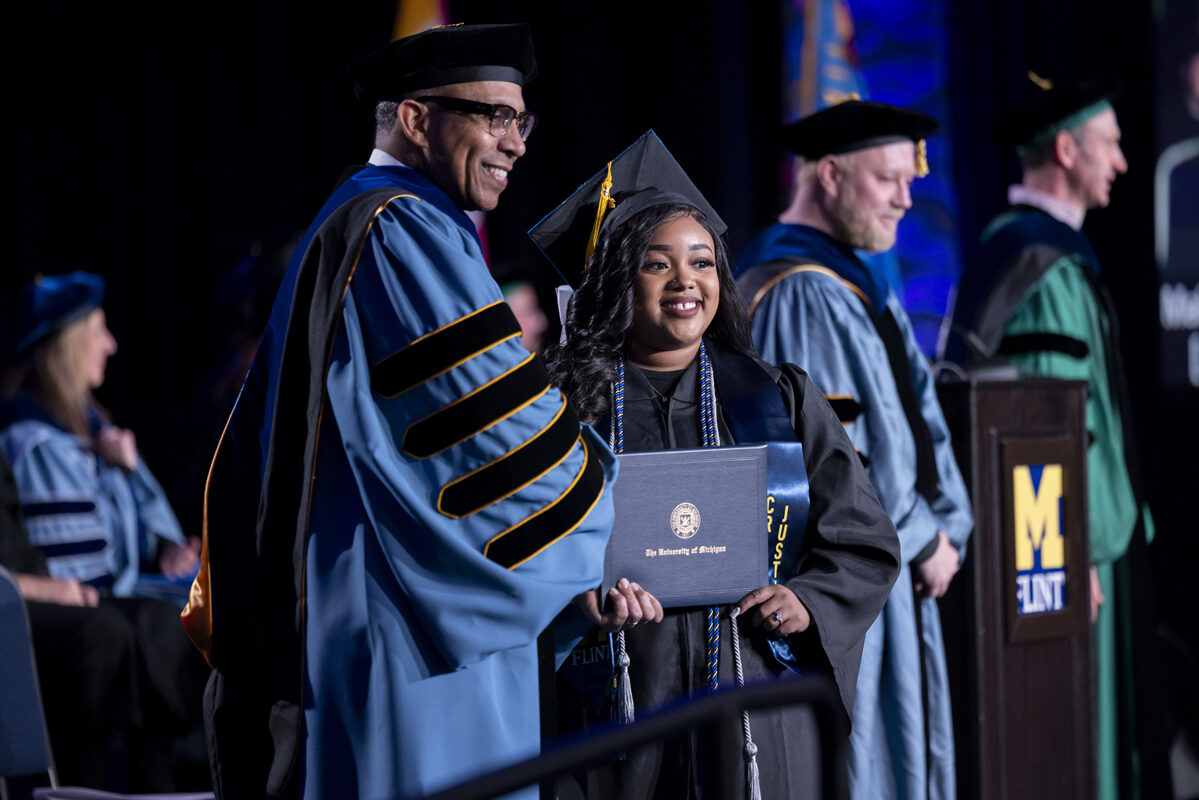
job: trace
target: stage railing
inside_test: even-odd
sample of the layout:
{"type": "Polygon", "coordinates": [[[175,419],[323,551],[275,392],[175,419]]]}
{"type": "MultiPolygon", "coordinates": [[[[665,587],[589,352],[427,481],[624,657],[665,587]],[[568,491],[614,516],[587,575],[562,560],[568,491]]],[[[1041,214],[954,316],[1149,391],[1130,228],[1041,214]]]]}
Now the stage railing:
{"type": "MultiPolygon", "coordinates": [[[[592,736],[550,748],[538,756],[472,779],[429,796],[425,800],[484,800],[561,775],[584,769],[644,744],[675,736],[689,729],[715,725],[740,726],[740,711],[804,703],[812,709],[820,735],[820,763],[823,800],[844,800],[848,796],[845,766],[847,739],[842,707],[836,688],[831,680],[822,676],[811,676],[792,680],[782,680],[718,692],[643,718],[628,726],[612,728],[592,736]]],[[[725,771],[735,770],[744,775],[744,764],[739,752],[722,755],[720,768],[725,771]]]]}

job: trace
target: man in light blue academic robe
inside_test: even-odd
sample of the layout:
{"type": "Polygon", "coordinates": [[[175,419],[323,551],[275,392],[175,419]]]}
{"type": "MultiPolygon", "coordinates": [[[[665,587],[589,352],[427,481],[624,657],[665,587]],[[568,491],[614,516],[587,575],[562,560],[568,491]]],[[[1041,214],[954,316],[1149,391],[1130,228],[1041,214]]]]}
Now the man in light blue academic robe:
{"type": "Polygon", "coordinates": [[[590,428],[580,425],[558,389],[549,385],[541,360],[520,347],[520,329],[487,270],[476,231],[465,210],[494,208],[536,120],[524,107],[522,85],[536,70],[526,25],[444,27],[400,40],[353,66],[360,97],[374,105],[378,128],[370,165],[349,177],[325,204],[295,252],[256,357],[215,457],[206,494],[204,554],[184,623],[215,669],[206,697],[216,792],[224,796],[418,797],[538,752],[539,731],[537,636],[574,597],[598,585],[612,512],[608,487],[615,476],[614,458],[590,428]]]}
{"type": "Polygon", "coordinates": [[[802,158],[793,200],[777,222],[758,236],[738,258],[738,281],[753,316],[753,338],[766,361],[797,363],[830,398],[864,460],[876,491],[899,533],[902,569],[883,611],[866,635],[852,718],[849,764],[851,793],[855,800],[955,797],[954,751],[947,676],[936,598],[943,594],[960,565],[972,521],[968,494],[955,460],[929,368],[913,336],[910,321],[884,279],[861,260],[854,250],[881,252],[893,246],[898,223],[911,203],[910,184],[923,167],[923,140],[937,125],[925,115],[878,103],[850,100],[793,123],[784,130],[787,148],[802,158]]]}

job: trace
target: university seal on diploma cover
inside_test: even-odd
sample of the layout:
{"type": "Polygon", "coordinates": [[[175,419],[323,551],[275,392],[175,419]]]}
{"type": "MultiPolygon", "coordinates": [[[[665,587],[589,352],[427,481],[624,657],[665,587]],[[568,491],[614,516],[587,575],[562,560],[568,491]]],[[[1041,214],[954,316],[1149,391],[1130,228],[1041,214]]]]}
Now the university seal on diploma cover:
{"type": "Polygon", "coordinates": [[[700,525],[701,517],[698,509],[692,503],[684,502],[676,506],[672,512],[670,520],[671,529],[679,539],[688,539],[695,535],[700,525]]]}

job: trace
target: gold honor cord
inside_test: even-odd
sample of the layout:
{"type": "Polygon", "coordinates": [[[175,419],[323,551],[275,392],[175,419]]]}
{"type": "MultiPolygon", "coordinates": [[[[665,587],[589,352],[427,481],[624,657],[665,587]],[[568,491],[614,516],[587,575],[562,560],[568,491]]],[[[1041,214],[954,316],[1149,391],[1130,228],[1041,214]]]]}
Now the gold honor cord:
{"type": "Polygon", "coordinates": [[[615,208],[615,201],[610,197],[613,184],[611,172],[612,162],[607,163],[607,175],[601,186],[600,199],[597,208],[595,220],[589,238],[584,261],[584,271],[596,247],[599,234],[604,217],[609,209],[615,208]]]}

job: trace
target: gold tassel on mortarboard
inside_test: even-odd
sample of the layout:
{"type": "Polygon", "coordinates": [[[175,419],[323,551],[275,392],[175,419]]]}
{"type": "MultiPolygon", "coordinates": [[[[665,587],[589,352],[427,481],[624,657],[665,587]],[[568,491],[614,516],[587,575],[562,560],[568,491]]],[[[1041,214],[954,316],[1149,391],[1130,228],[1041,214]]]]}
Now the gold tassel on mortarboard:
{"type": "Polygon", "coordinates": [[[916,162],[915,168],[917,177],[922,178],[929,174],[929,166],[927,158],[927,149],[926,140],[921,139],[916,142],[916,152],[915,156],[916,162]]]}
{"type": "Polygon", "coordinates": [[[608,209],[615,208],[616,202],[610,197],[613,184],[611,172],[612,162],[607,163],[607,175],[601,186],[601,191],[595,219],[589,238],[585,255],[584,270],[596,248],[599,234],[604,217],[608,209]]]}

